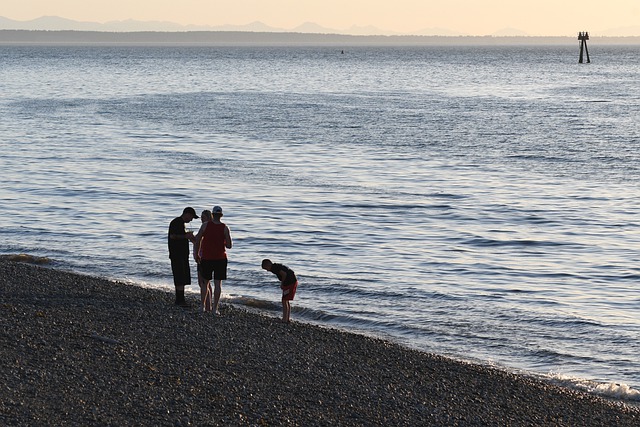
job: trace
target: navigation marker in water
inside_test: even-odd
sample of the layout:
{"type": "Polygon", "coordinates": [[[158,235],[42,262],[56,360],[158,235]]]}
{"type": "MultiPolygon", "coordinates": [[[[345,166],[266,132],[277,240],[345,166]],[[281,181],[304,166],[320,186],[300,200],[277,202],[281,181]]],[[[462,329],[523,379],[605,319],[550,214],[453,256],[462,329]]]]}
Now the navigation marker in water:
{"type": "Polygon", "coordinates": [[[579,32],[578,35],[578,39],[580,42],[580,50],[579,63],[583,63],[583,51],[586,52],[586,62],[590,64],[590,60],[587,45],[587,40],[589,40],[589,36],[588,32],[579,32]]]}

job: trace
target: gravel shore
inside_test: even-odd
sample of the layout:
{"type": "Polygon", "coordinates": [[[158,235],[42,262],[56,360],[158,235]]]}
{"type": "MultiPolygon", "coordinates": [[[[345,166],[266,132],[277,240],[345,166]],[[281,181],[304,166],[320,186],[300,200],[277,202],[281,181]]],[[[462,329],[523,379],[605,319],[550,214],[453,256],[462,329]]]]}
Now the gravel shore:
{"type": "Polygon", "coordinates": [[[200,313],[192,295],[193,310],[174,307],[172,293],[0,259],[0,317],[1,321],[0,424],[9,426],[74,425],[201,426],[205,425],[302,426],[640,426],[639,410],[503,371],[415,351],[377,339],[301,323],[281,324],[278,318],[256,314],[231,306],[222,306],[222,318],[200,313]]]}

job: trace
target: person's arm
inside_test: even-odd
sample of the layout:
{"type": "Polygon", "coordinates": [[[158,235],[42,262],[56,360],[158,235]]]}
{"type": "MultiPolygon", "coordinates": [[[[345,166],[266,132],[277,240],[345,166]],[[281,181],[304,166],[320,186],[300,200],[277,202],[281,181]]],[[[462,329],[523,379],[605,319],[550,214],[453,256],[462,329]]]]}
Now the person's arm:
{"type": "Polygon", "coordinates": [[[172,240],[178,240],[187,239],[192,240],[193,236],[192,232],[188,232],[184,229],[183,225],[181,229],[179,226],[172,226],[169,233],[169,238],[172,240]]]}
{"type": "Polygon", "coordinates": [[[175,223],[172,223],[170,228],[169,229],[169,239],[173,240],[177,240],[188,239],[184,226],[180,227],[179,225],[175,225],[175,223]]]}
{"type": "Polygon", "coordinates": [[[194,242],[194,236],[192,232],[190,231],[188,232],[183,233],[185,234],[170,234],[170,239],[174,240],[178,240],[187,239],[193,242],[194,242]]]}
{"type": "Polygon", "coordinates": [[[226,248],[231,249],[233,245],[230,233],[230,231],[229,227],[225,225],[225,231],[224,229],[225,237],[225,244],[226,248]]]}
{"type": "Polygon", "coordinates": [[[195,262],[199,262],[200,260],[200,256],[199,256],[201,241],[207,224],[206,222],[201,225],[201,226],[198,232],[195,237],[194,244],[193,253],[195,262]]]}
{"type": "Polygon", "coordinates": [[[287,272],[283,269],[281,269],[277,274],[277,276],[281,282],[282,284],[286,280],[287,274],[287,272]]]}

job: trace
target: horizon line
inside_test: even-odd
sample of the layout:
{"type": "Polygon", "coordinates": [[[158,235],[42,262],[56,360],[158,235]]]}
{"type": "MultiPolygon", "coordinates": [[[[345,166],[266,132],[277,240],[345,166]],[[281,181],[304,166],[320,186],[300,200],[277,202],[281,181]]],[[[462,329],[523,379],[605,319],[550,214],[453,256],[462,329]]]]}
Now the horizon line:
{"type": "MultiPolygon", "coordinates": [[[[499,39],[504,38],[514,38],[529,39],[538,38],[571,39],[577,38],[576,35],[585,31],[578,31],[575,36],[563,35],[514,35],[488,34],[484,35],[456,34],[451,35],[441,34],[355,34],[327,32],[326,33],[314,32],[307,32],[295,30],[262,31],[256,30],[224,29],[170,30],[123,30],[119,31],[109,30],[73,29],[16,29],[0,28],[0,32],[60,33],[64,32],[71,33],[93,33],[115,35],[140,34],[146,33],[169,34],[174,34],[178,35],[200,33],[235,33],[250,34],[287,35],[328,36],[335,36],[355,38],[495,38],[499,39]]],[[[593,37],[600,39],[627,39],[640,38],[640,35],[597,35],[593,36],[593,33],[586,31],[593,37]]]]}
{"type": "MultiPolygon", "coordinates": [[[[123,45],[172,46],[176,45],[189,46],[346,46],[394,46],[398,47],[443,46],[536,46],[544,45],[568,46],[576,42],[577,38],[566,36],[496,36],[492,35],[480,36],[404,35],[360,35],[281,32],[231,31],[141,31],[123,32],[80,30],[0,30],[0,45],[123,45]]],[[[640,36],[609,36],[592,38],[600,41],[599,45],[640,45],[640,36]]]]}

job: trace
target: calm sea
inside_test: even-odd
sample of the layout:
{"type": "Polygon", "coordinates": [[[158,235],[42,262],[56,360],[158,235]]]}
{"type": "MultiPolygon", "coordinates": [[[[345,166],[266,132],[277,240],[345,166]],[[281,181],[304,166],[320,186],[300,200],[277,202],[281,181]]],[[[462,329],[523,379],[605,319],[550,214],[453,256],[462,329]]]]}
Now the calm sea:
{"type": "Polygon", "coordinates": [[[264,256],[295,269],[301,282],[293,307],[293,319],[381,336],[422,350],[548,377],[574,387],[634,401],[640,396],[640,46],[598,46],[594,39],[590,47],[592,64],[578,64],[578,47],[343,47],[0,47],[0,162],[3,180],[0,189],[0,253],[50,257],[55,267],[173,290],[166,243],[167,224],[189,204],[199,211],[221,204],[235,241],[223,294],[227,301],[278,314],[280,293],[274,276],[259,269],[264,256]]]}

